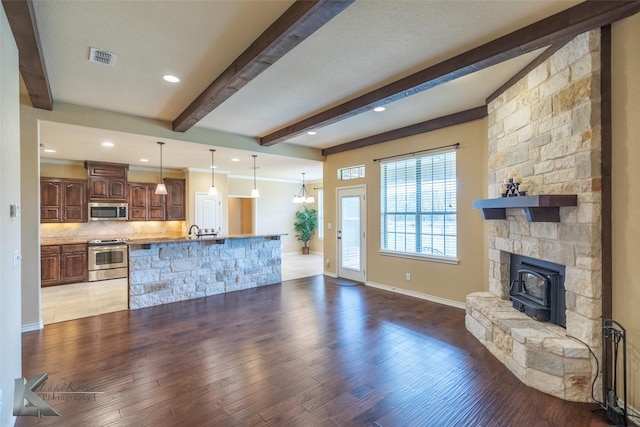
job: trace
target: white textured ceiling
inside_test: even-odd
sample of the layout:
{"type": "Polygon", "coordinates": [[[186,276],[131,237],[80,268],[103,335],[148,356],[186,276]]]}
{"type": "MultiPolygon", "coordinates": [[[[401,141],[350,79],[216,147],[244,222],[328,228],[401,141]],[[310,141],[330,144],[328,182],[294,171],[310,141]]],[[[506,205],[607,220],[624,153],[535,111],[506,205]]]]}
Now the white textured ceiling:
{"type": "MultiPolygon", "coordinates": [[[[167,121],[171,121],[217,76],[294,2],[290,1],[73,1],[50,0],[33,2],[54,102],[60,101],[167,121]],[[116,66],[111,68],[87,61],[90,46],[118,54],[116,66]],[[177,74],[183,81],[173,86],[160,78],[166,73],[177,74]]],[[[575,5],[578,1],[513,0],[509,1],[357,0],[202,120],[196,126],[259,137],[401,78],[575,5]]],[[[304,135],[292,138],[288,143],[324,148],[482,105],[485,98],[505,82],[534,57],[531,53],[388,105],[384,113],[365,113],[318,130],[316,137],[304,135]]],[[[88,155],[72,148],[79,136],[101,139],[101,131],[62,125],[45,126],[40,129],[47,146],[57,145],[58,153],[49,157],[88,155]]],[[[112,151],[109,160],[135,164],[134,145],[148,152],[149,138],[127,134],[128,150],[112,151]]],[[[172,167],[203,168],[202,161],[188,155],[171,157],[172,167]]],[[[278,158],[277,165],[291,163],[291,169],[282,167],[281,179],[296,179],[295,159],[278,158]]],[[[187,154],[210,148],[176,141],[187,154]]],[[[310,166],[321,172],[321,164],[310,161],[310,166]]],[[[261,155],[265,162],[263,173],[268,169],[267,155],[261,155]]]]}

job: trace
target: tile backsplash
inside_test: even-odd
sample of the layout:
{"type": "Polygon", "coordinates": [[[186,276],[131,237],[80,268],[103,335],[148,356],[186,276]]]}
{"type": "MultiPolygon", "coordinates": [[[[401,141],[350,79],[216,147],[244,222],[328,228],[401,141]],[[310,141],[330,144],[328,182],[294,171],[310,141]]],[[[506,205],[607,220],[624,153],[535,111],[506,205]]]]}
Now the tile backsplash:
{"type": "Polygon", "coordinates": [[[186,223],[182,221],[96,221],[84,223],[60,223],[50,224],[46,223],[40,224],[40,234],[41,240],[52,239],[87,239],[124,238],[128,239],[139,238],[171,237],[186,234],[186,223]]]}

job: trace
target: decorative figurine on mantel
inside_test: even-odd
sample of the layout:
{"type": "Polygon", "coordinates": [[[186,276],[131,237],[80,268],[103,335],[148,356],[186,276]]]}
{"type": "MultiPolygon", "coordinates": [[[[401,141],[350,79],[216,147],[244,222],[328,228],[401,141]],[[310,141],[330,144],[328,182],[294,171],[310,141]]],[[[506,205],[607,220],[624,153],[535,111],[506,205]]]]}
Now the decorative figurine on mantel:
{"type": "Polygon", "coordinates": [[[502,186],[502,190],[501,197],[507,197],[526,196],[527,191],[529,185],[521,183],[520,178],[510,178],[504,180],[504,184],[502,186]]]}

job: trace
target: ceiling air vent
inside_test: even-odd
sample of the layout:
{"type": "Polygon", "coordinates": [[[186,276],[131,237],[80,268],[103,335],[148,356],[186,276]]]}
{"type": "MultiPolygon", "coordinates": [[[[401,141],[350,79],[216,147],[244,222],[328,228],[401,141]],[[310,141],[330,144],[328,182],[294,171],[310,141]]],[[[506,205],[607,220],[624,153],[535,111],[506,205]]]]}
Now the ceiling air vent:
{"type": "Polygon", "coordinates": [[[103,50],[91,47],[90,52],[89,61],[99,63],[110,67],[114,67],[118,55],[103,50]]]}

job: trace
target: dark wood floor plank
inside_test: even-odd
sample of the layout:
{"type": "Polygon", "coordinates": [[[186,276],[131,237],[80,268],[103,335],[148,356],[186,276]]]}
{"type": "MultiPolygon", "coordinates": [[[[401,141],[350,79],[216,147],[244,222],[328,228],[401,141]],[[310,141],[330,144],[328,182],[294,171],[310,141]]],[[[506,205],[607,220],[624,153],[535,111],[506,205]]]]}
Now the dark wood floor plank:
{"type": "Polygon", "coordinates": [[[266,287],[132,311],[118,312],[46,326],[43,331],[23,333],[23,372],[26,377],[45,372],[50,375],[45,386],[85,385],[100,393],[85,401],[49,400],[62,417],[20,417],[15,425],[96,426],[382,426],[607,426],[600,413],[591,413],[592,405],[566,402],[526,387],[465,330],[463,310],[363,286],[338,286],[318,276],[266,287]]]}

